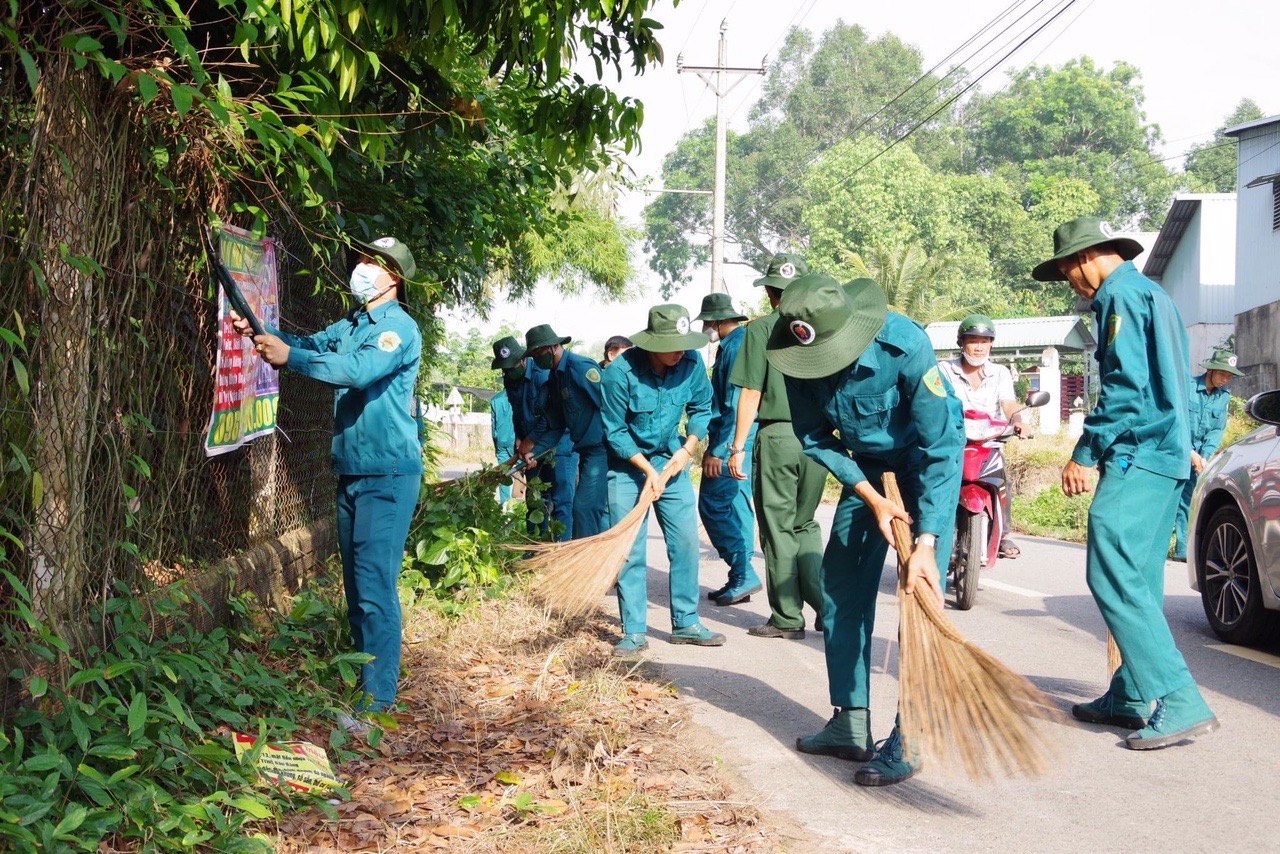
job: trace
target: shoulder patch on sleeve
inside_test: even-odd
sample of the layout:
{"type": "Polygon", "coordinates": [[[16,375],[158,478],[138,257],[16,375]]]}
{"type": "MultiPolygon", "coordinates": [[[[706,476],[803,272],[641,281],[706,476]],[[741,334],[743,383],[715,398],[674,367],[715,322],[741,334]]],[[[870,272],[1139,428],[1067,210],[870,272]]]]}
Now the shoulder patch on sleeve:
{"type": "Polygon", "coordinates": [[[1120,314],[1116,313],[1110,316],[1108,320],[1107,337],[1107,344],[1113,343],[1118,336],[1122,328],[1123,323],[1123,319],[1120,314]]]}
{"type": "Polygon", "coordinates": [[[401,338],[395,331],[387,331],[380,334],[377,340],[377,345],[380,350],[384,352],[394,352],[401,344],[401,338]]]}
{"type": "Polygon", "coordinates": [[[946,387],[936,364],[926,372],[923,377],[923,383],[932,393],[939,397],[946,397],[946,387]]]}
{"type": "Polygon", "coordinates": [[[598,384],[601,380],[601,375],[598,368],[592,367],[585,372],[585,376],[588,381],[598,384]]]}

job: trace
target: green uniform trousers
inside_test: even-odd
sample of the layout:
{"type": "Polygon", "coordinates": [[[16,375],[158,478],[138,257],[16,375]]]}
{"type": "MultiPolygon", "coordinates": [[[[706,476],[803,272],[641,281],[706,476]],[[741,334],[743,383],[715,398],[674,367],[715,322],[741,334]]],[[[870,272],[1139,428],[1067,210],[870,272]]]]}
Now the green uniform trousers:
{"type": "Polygon", "coordinates": [[[730,566],[730,579],[741,583],[749,577],[755,584],[759,583],[751,565],[755,547],[755,518],[753,512],[752,477],[754,473],[753,460],[749,457],[744,460],[747,480],[737,480],[728,473],[727,465],[722,466],[721,476],[714,478],[703,478],[698,489],[698,512],[709,539],[722,560],[730,566]]]}
{"type": "Polygon", "coordinates": [[[1086,574],[1087,583],[1125,662],[1114,676],[1110,690],[1119,700],[1152,701],[1195,683],[1174,640],[1164,614],[1164,573],[1169,533],[1184,481],[1130,466],[1114,458],[1103,463],[1096,493],[1089,511],[1086,574]]]}
{"type": "MultiPolygon", "coordinates": [[[[670,480],[653,508],[664,536],[669,564],[669,591],[672,629],[686,628],[698,623],[699,571],[699,543],[695,500],[689,475],[686,469],[670,480]]],[[[648,520],[647,516],[640,528],[617,582],[617,591],[623,634],[643,634],[647,632],[647,540],[648,520]]],[[[622,461],[623,468],[610,467],[607,486],[611,527],[619,523],[626,514],[635,508],[646,479],[641,470],[622,461]]],[[[656,457],[650,461],[659,472],[668,460],[656,457]]]]}
{"type": "Polygon", "coordinates": [[[595,445],[577,451],[578,466],[576,490],[573,499],[573,538],[578,539],[595,535],[609,529],[609,512],[607,482],[608,474],[608,455],[604,445],[595,445]]]}
{"type": "MultiPolygon", "coordinates": [[[[835,707],[869,708],[869,682],[876,602],[884,571],[889,548],[870,509],[851,489],[845,489],[837,507],[823,561],[823,615],[826,633],[825,652],[831,705],[835,707]]],[[[945,592],[947,571],[954,541],[954,524],[938,534],[935,546],[940,585],[945,592]]],[[[918,498],[922,488],[918,472],[898,471],[898,480],[908,512],[918,519],[918,498]]],[[[883,491],[880,482],[883,472],[860,460],[864,472],[878,490],[883,491]]]]}
{"type": "Polygon", "coordinates": [[[779,629],[803,628],[805,624],[802,607],[806,602],[818,613],[822,606],[822,549],[821,530],[813,516],[822,496],[828,470],[805,455],[789,421],[761,424],[757,434],[753,455],[754,476],[752,489],[764,555],[772,624],[779,629]]]}
{"type": "Polygon", "coordinates": [[[1175,535],[1174,556],[1180,558],[1186,558],[1186,538],[1192,493],[1199,477],[1192,470],[1179,493],[1179,500],[1175,517],[1175,535]]]}

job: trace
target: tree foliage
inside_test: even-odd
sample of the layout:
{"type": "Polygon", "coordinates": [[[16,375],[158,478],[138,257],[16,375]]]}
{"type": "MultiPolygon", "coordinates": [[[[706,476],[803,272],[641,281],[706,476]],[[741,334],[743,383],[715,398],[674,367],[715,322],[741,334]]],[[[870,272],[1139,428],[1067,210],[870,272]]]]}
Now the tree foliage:
{"type": "Polygon", "coordinates": [[[1224,132],[1232,127],[1264,117],[1263,111],[1251,99],[1242,99],[1216,131],[1212,140],[1192,147],[1188,153],[1184,166],[1183,183],[1190,192],[1211,193],[1228,193],[1236,191],[1238,142],[1235,138],[1227,137],[1224,132]]]}

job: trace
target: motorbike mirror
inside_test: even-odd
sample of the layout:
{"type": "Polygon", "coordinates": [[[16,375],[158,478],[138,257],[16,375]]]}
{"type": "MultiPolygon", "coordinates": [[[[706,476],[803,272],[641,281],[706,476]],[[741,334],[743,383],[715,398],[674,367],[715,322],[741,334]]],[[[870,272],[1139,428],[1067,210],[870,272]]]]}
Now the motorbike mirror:
{"type": "Polygon", "coordinates": [[[1028,393],[1025,405],[1029,408],[1035,408],[1044,406],[1050,402],[1050,394],[1046,391],[1036,391],[1028,393]]]}

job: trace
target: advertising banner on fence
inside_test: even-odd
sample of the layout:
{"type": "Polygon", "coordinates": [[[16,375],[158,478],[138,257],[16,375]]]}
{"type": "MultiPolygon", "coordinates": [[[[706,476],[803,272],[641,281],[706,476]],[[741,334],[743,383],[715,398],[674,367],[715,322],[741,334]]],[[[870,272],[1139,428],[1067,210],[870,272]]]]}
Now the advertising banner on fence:
{"type": "MultiPolygon", "coordinates": [[[[230,323],[228,298],[219,286],[218,345],[214,405],[209,424],[205,447],[207,455],[211,456],[235,450],[251,439],[268,434],[275,429],[279,392],[279,374],[256,353],[250,338],[238,335],[230,323]]],[[[259,240],[240,229],[224,226],[218,236],[222,260],[253,311],[267,326],[278,328],[279,316],[275,245],[272,239],[259,240]]]]}

